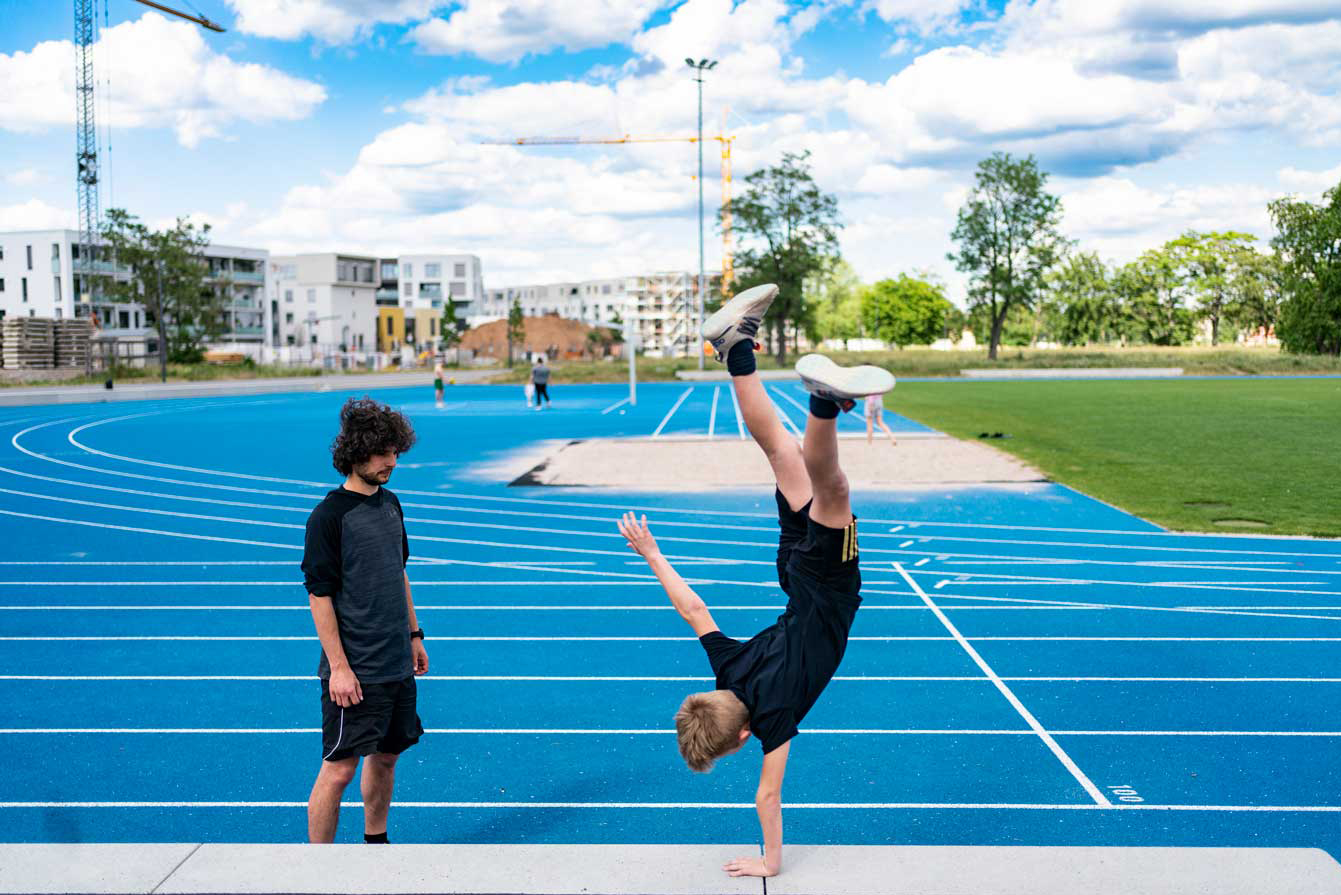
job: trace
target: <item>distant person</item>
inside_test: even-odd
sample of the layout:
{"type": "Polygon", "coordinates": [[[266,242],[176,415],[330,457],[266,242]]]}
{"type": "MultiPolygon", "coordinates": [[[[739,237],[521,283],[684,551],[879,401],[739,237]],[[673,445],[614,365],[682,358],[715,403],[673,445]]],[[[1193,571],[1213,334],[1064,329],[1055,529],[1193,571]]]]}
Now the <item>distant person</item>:
{"type": "Polygon", "coordinates": [[[888,437],[892,446],[898,445],[893,433],[883,418],[883,395],[870,395],[865,397],[865,414],[868,444],[872,444],[874,429],[877,424],[888,437]]]}
{"type": "Polygon", "coordinates": [[[541,398],[545,402],[543,406],[548,406],[550,402],[548,387],[550,375],[550,370],[545,363],[545,356],[541,355],[536,358],[536,362],[531,372],[531,381],[535,388],[535,407],[537,411],[542,409],[541,398]]]}
{"type": "Polygon", "coordinates": [[[444,371],[444,364],[439,360],[435,365],[434,370],[435,379],[434,381],[435,403],[438,407],[442,407],[444,402],[444,383],[443,379],[444,371]]]}
{"type": "Polygon", "coordinates": [[[417,712],[416,676],[427,673],[428,663],[405,569],[409,551],[401,506],[395,495],[384,487],[402,454],[410,450],[416,439],[408,419],[390,408],[367,398],[347,400],[340,413],[341,429],[332,446],[333,466],[347,477],[342,486],[329,492],[307,519],[302,571],[321,648],[322,764],[308,803],[309,842],[334,842],[343,792],[355,774],[360,758],[365,757],[361,781],[366,843],[387,843],[387,820],[398,756],[418,741],[424,730],[417,712]]]}

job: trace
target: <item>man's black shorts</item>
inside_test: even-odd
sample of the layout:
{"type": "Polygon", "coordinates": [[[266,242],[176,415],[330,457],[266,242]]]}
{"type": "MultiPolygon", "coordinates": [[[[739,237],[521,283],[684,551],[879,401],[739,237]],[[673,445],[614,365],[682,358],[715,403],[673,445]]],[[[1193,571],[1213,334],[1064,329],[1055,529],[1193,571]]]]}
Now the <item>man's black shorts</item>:
{"type": "Polygon", "coordinates": [[[851,525],[841,529],[832,529],[812,520],[809,515],[810,504],[793,512],[780,491],[774,491],[779,513],[780,532],[777,563],[780,584],[789,596],[795,596],[794,590],[802,580],[808,591],[816,586],[844,597],[858,597],[861,585],[855,513],[851,525]]]}
{"type": "Polygon", "coordinates": [[[375,753],[400,754],[418,741],[424,730],[416,710],[417,688],[415,677],[411,676],[399,681],[361,684],[363,699],[356,705],[344,709],[329,699],[329,680],[321,680],[323,760],[337,761],[353,756],[363,756],[375,753]]]}

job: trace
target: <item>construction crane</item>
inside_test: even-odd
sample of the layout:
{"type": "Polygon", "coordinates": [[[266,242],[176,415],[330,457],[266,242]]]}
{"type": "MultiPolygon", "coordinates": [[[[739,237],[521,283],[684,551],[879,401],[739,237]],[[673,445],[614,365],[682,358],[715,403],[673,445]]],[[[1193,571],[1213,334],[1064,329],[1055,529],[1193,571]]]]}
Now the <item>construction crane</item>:
{"type": "MultiPolygon", "coordinates": [[[[75,291],[77,303],[80,295],[87,294],[91,305],[96,293],[96,272],[95,255],[101,224],[98,190],[99,176],[98,145],[95,118],[95,85],[93,53],[97,0],[74,0],[74,20],[76,68],[76,180],[79,221],[78,264],[71,264],[77,285],[75,291]]],[[[149,0],[135,0],[144,5],[195,23],[221,34],[226,29],[201,15],[191,15],[149,0]]]]}
{"type": "MultiPolygon", "coordinates": [[[[733,256],[734,250],[731,207],[732,162],[731,155],[734,136],[716,135],[702,138],[719,142],[721,156],[722,222],[722,270],[720,290],[723,297],[730,297],[734,274],[733,256]]],[[[621,137],[599,138],[567,137],[527,137],[480,141],[492,145],[618,145],[622,144],[679,142],[698,143],[699,137],[658,137],[636,138],[626,135],[621,137]]]]}

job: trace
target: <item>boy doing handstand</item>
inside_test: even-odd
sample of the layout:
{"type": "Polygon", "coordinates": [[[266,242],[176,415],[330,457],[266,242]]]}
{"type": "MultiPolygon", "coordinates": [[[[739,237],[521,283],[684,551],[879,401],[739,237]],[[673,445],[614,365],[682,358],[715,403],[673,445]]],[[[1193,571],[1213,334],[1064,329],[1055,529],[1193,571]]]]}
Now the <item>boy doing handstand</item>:
{"type": "Polygon", "coordinates": [[[885,393],[894,386],[894,376],[879,367],[842,368],[816,353],[802,357],[795,366],[811,398],[803,446],[786,433],[755,369],[754,338],[777,289],[770,285],[747,290],[726,304],[703,325],[703,333],[730,372],[741,415],[773,469],[780,530],[777,558],[778,581],[789,599],[785,610],[775,623],[743,643],[722,634],[702,599],[689,587],[660,552],[645,520],[627,512],[618,525],[631,547],[646,559],[674,606],[699,637],[715,676],[716,690],[689,695],[675,717],[680,752],[692,770],[707,771],[721,757],[739,750],[752,734],[760,739],[764,756],[755,802],[765,845],[763,857],[741,858],[724,865],[730,876],[773,876],[780,872],[782,839],[781,790],[791,738],[841,663],[854,616],[861,602],[856,523],[850,506],[848,482],[839,464],[835,417],[865,395],[885,393]]]}

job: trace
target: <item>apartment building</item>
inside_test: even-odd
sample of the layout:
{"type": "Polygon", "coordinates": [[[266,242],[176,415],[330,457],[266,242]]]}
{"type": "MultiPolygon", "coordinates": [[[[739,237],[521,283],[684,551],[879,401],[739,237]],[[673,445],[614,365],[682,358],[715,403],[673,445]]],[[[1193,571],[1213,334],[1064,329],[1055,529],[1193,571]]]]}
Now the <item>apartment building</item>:
{"type": "MultiPolygon", "coordinates": [[[[99,340],[115,344],[118,355],[134,360],[157,352],[158,334],[143,302],[115,302],[93,294],[89,284],[83,283],[78,230],[58,230],[0,232],[0,316],[27,316],[56,318],[93,317],[99,328],[99,340]]],[[[266,250],[213,244],[204,247],[203,254],[208,270],[205,284],[224,299],[222,306],[227,328],[213,346],[243,353],[259,359],[266,329],[266,250]]],[[[130,280],[130,269],[107,256],[93,260],[94,272],[121,281],[130,280]]]]}
{"type": "Polygon", "coordinates": [[[343,253],[312,253],[294,255],[272,256],[269,260],[271,323],[269,328],[270,344],[281,358],[321,354],[374,351],[377,344],[378,307],[377,303],[379,258],[343,253]]]}
{"type": "Polygon", "coordinates": [[[639,335],[643,353],[666,356],[693,355],[698,349],[695,275],[685,271],[671,271],[646,275],[510,287],[488,290],[484,306],[485,318],[491,319],[505,318],[515,299],[526,316],[556,315],[593,325],[622,327],[625,321],[631,321],[639,335]]]}
{"type": "Polygon", "coordinates": [[[468,326],[481,320],[485,295],[479,256],[461,254],[406,254],[398,257],[379,259],[379,287],[376,294],[379,316],[377,346],[379,351],[391,352],[403,348],[428,350],[436,347],[441,335],[441,322],[447,303],[452,304],[457,319],[468,326]]]}

